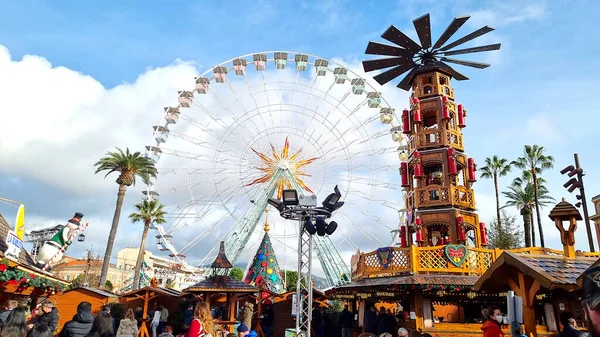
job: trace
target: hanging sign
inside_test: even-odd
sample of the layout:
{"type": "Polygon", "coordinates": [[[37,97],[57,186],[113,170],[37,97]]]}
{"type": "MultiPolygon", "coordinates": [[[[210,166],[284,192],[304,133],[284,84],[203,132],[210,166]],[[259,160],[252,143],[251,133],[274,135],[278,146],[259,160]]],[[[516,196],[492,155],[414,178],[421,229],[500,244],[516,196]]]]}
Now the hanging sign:
{"type": "Polygon", "coordinates": [[[356,297],[359,298],[368,298],[372,297],[372,294],[368,293],[356,293],[356,297]]]}
{"type": "Polygon", "coordinates": [[[380,265],[384,268],[388,268],[392,260],[392,248],[390,247],[384,247],[382,248],[378,248],[376,252],[376,254],[380,263],[380,265]]]}
{"type": "Polygon", "coordinates": [[[446,257],[450,263],[459,268],[466,259],[468,251],[465,245],[461,245],[447,244],[444,249],[446,257]]]}
{"type": "Polygon", "coordinates": [[[351,294],[336,294],[332,296],[334,297],[332,298],[341,299],[347,299],[351,300],[355,299],[355,296],[351,294]]]}
{"type": "Polygon", "coordinates": [[[395,293],[391,292],[377,292],[374,294],[378,297],[395,297],[396,295],[395,293]]]}
{"type": "Polygon", "coordinates": [[[17,261],[22,248],[23,248],[23,242],[14,231],[9,231],[6,238],[6,243],[8,247],[4,253],[5,257],[11,260],[17,261]]]}

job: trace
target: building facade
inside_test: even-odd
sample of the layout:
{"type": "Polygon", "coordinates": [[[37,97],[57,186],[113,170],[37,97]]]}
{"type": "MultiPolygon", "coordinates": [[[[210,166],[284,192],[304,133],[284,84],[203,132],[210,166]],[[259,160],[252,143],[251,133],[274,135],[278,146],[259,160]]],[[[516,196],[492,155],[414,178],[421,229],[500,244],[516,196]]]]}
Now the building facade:
{"type": "MultiPolygon", "coordinates": [[[[201,278],[203,271],[198,268],[183,266],[175,261],[156,256],[147,250],[144,255],[144,259],[147,269],[144,271],[149,278],[156,277],[161,287],[167,287],[180,290],[198,282],[201,278]]],[[[102,260],[91,257],[77,259],[70,257],[65,257],[61,262],[53,268],[54,275],[67,281],[71,281],[81,275],[82,279],[82,283],[87,283],[91,285],[95,285],[101,272],[102,264],[102,260]]],[[[116,263],[110,265],[107,278],[113,286],[113,291],[117,293],[123,288],[132,282],[138,252],[138,248],[123,248],[117,254],[116,263]]]]}

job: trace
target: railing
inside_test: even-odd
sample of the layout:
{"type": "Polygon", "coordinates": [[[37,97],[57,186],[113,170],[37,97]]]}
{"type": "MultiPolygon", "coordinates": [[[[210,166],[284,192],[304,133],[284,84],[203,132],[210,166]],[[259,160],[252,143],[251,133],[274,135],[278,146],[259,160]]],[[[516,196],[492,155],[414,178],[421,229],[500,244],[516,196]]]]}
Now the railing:
{"type": "Polygon", "coordinates": [[[432,128],[428,129],[424,129],[408,137],[408,147],[410,152],[411,152],[417,149],[422,149],[431,147],[446,146],[452,146],[460,150],[464,150],[463,137],[460,131],[445,129],[432,128]]]}
{"type": "Polygon", "coordinates": [[[473,190],[471,190],[463,186],[451,186],[429,185],[429,186],[415,189],[415,207],[419,208],[420,207],[442,206],[449,205],[458,206],[475,209],[475,198],[473,190]]]}
{"type": "MultiPolygon", "coordinates": [[[[360,257],[357,262],[356,268],[352,270],[352,280],[400,275],[410,272],[415,273],[437,273],[478,276],[483,274],[501,254],[503,250],[471,247],[467,247],[467,254],[465,260],[457,267],[446,259],[445,246],[419,247],[414,245],[410,247],[391,247],[391,258],[387,267],[381,262],[378,251],[360,253],[360,257]]],[[[561,251],[547,248],[531,247],[511,250],[510,251],[516,253],[538,255],[564,255],[561,251]]],[[[387,254],[382,254],[383,258],[388,258],[387,254]]],[[[600,253],[587,253],[599,255],[600,253]]]]}

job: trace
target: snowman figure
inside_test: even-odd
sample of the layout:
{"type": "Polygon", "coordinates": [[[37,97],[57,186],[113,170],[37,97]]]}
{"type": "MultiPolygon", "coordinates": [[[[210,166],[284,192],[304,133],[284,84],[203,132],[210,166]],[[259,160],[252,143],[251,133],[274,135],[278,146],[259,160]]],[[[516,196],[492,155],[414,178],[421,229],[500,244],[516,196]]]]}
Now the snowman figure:
{"type": "Polygon", "coordinates": [[[82,213],[76,212],[72,219],[68,220],[66,225],[61,227],[57,233],[49,240],[44,242],[43,246],[40,249],[38,254],[36,263],[39,268],[43,268],[47,263],[56,263],[63,257],[64,253],[72,241],[75,234],[75,230],[79,229],[81,225],[81,220],[84,216],[82,213]]]}

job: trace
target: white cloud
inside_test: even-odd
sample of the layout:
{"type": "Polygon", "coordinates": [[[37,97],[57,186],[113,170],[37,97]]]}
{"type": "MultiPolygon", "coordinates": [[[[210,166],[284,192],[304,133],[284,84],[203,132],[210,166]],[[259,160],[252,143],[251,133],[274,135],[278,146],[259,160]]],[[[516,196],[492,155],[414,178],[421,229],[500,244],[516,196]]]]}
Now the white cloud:
{"type": "Polygon", "coordinates": [[[150,69],[131,84],[123,84],[111,89],[106,89],[94,78],[63,67],[54,67],[43,57],[27,55],[20,61],[11,60],[8,50],[0,45],[0,90],[4,93],[0,99],[0,103],[5,112],[0,127],[0,160],[2,172],[36,179],[50,185],[66,189],[78,194],[92,194],[114,188],[110,181],[117,177],[110,177],[108,181],[103,181],[102,176],[93,176],[93,164],[107,151],[113,150],[115,146],[140,150],[150,141],[150,128],[162,116],[162,106],[174,103],[173,92],[196,74],[192,63],[179,62],[164,68],[150,69]]]}
{"type": "Polygon", "coordinates": [[[567,137],[558,125],[548,115],[536,114],[529,118],[528,118],[525,126],[524,135],[531,139],[541,143],[564,143],[567,139],[567,137]]]}

